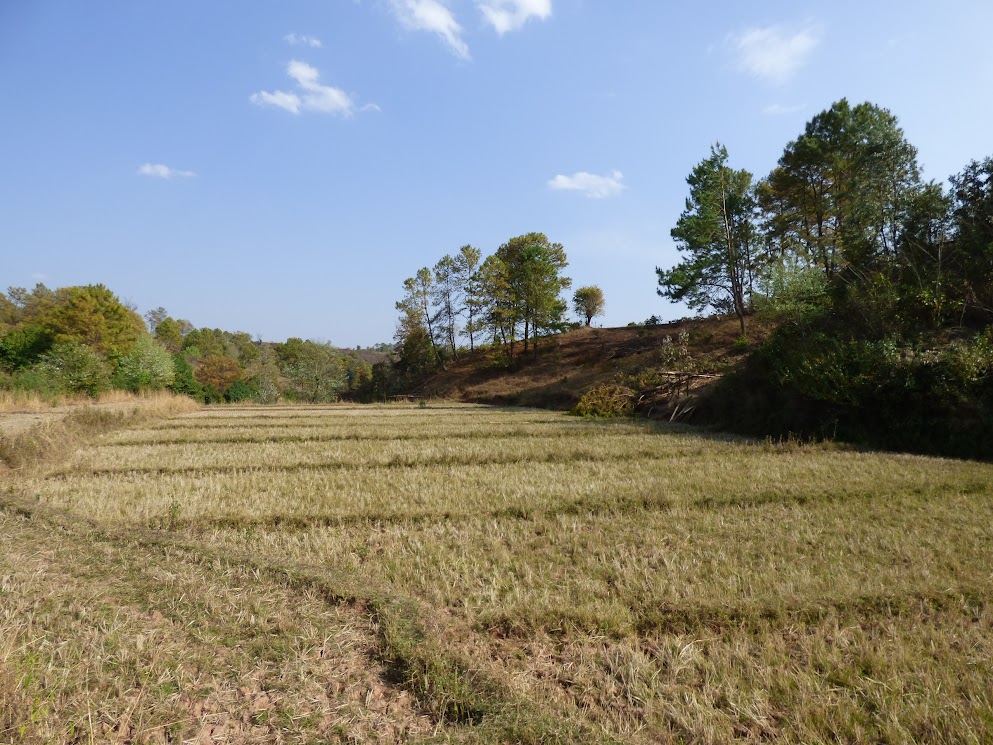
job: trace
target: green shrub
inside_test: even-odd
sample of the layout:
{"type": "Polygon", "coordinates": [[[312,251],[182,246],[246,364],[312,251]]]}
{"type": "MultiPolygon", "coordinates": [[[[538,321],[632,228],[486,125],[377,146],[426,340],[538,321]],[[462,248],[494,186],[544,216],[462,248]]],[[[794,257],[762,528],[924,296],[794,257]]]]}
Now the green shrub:
{"type": "Polygon", "coordinates": [[[174,382],[176,373],[172,355],[158,342],[148,335],[142,335],[126,354],[119,359],[114,381],[116,387],[136,392],[144,390],[160,390],[169,386],[174,382]]]}
{"type": "Polygon", "coordinates": [[[111,378],[110,368],[106,361],[99,353],[87,346],[74,342],[63,342],[53,345],[49,351],[42,355],[37,367],[42,376],[46,377],[60,392],[71,394],[84,393],[93,397],[110,388],[111,378]]]}
{"type": "Polygon", "coordinates": [[[225,401],[224,395],[216,388],[210,385],[202,385],[198,399],[206,404],[224,403],[225,401]]]}
{"type": "Polygon", "coordinates": [[[0,340],[0,366],[12,371],[23,369],[38,362],[42,354],[49,350],[53,342],[51,332],[39,325],[28,325],[7,332],[0,340]]]}
{"type": "Polygon", "coordinates": [[[203,400],[203,386],[195,379],[193,369],[183,352],[172,355],[173,369],[173,380],[169,387],[174,393],[188,396],[199,400],[203,400]]]}
{"type": "Polygon", "coordinates": [[[778,437],[792,434],[807,438],[835,438],[890,449],[965,457],[990,458],[993,453],[993,332],[988,330],[970,340],[910,344],[893,335],[878,339],[844,338],[822,331],[781,328],[767,343],[755,351],[741,370],[725,377],[699,409],[701,419],[745,434],[778,437]]]}
{"type": "Polygon", "coordinates": [[[801,267],[793,261],[772,266],[761,282],[761,292],[755,300],[756,307],[764,315],[780,324],[787,325],[806,325],[824,314],[830,306],[829,284],[824,272],[816,267],[801,267]]]}
{"type": "Polygon", "coordinates": [[[248,383],[255,391],[253,398],[257,403],[266,404],[276,403],[280,398],[281,394],[279,370],[273,364],[265,364],[249,379],[248,383]]]}
{"type": "Polygon", "coordinates": [[[688,371],[693,370],[693,361],[689,346],[689,333],[684,330],[676,337],[669,335],[664,336],[661,340],[658,352],[658,364],[663,368],[670,370],[679,370],[688,371]]]}
{"type": "Polygon", "coordinates": [[[257,389],[249,383],[239,380],[230,386],[225,393],[224,397],[228,402],[235,403],[243,401],[255,399],[258,393],[257,389]]]}
{"type": "Polygon", "coordinates": [[[34,392],[40,395],[45,400],[54,401],[60,398],[64,393],[57,380],[40,366],[36,365],[17,371],[5,382],[5,386],[12,390],[24,392],[34,392]]]}

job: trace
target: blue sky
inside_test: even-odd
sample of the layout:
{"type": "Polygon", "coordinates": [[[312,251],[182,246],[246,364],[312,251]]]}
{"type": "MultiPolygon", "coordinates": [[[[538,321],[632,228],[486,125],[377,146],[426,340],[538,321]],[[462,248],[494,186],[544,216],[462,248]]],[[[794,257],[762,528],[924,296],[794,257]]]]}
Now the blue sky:
{"type": "Polygon", "coordinates": [[[809,118],[841,97],[880,104],[895,113],[920,156],[926,178],[945,179],[972,159],[993,155],[993,55],[988,54],[993,5],[988,2],[663,2],[659,0],[319,0],[275,2],[163,0],[0,0],[0,283],[3,287],[103,283],[143,311],[160,305],[197,325],[245,331],[270,341],[298,335],[348,346],[391,340],[403,278],[469,242],[488,254],[512,236],[536,230],[565,245],[575,286],[599,283],[608,299],[604,326],[686,313],[657,297],[654,267],[678,260],[669,232],[683,207],[686,175],[718,139],[730,150],[732,165],[763,176],[809,118]]]}

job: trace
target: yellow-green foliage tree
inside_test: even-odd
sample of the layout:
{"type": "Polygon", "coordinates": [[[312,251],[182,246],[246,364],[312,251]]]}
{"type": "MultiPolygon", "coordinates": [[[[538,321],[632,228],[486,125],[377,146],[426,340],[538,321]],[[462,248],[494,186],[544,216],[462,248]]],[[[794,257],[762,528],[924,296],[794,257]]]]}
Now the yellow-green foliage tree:
{"type": "Polygon", "coordinates": [[[178,353],[183,347],[183,336],[180,325],[176,320],[171,317],[166,317],[157,323],[154,328],[154,332],[155,338],[169,350],[173,354],[178,353]]]}
{"type": "Polygon", "coordinates": [[[0,331],[4,331],[8,329],[13,328],[19,319],[20,313],[18,308],[6,295],[0,294],[0,331]]]}
{"type": "Polygon", "coordinates": [[[138,314],[126,306],[103,284],[62,288],[55,292],[50,307],[41,312],[40,322],[52,335],[55,343],[76,343],[85,345],[105,356],[113,358],[126,354],[145,331],[145,323],[138,314]]]}
{"type": "Polygon", "coordinates": [[[183,338],[183,349],[188,352],[195,351],[194,356],[204,358],[215,356],[230,356],[227,350],[224,332],[219,329],[200,328],[189,331],[183,338]]]}
{"type": "Polygon", "coordinates": [[[603,292],[598,286],[585,286],[576,290],[573,296],[573,304],[575,312],[585,319],[585,325],[589,327],[593,318],[597,316],[603,315],[605,307],[605,300],[603,292]]]}

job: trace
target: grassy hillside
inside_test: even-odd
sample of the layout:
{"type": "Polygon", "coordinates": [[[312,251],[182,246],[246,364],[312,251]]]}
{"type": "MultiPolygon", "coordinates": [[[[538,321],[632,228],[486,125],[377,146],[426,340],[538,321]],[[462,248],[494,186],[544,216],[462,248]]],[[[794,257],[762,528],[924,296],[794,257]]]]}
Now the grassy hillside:
{"type": "MultiPolygon", "coordinates": [[[[521,405],[565,409],[573,407],[586,392],[599,385],[620,382],[637,389],[658,383],[651,375],[660,371],[685,371],[720,375],[742,360],[749,347],[738,344],[740,329],[735,319],[717,317],[652,326],[634,326],[614,328],[582,328],[541,340],[537,352],[525,356],[518,344],[519,357],[512,363],[508,363],[503,349],[487,348],[465,355],[431,378],[417,391],[420,395],[478,403],[521,405]]],[[[749,337],[753,345],[768,336],[768,328],[755,323],[749,337]]]]}
{"type": "Polygon", "coordinates": [[[183,742],[194,738],[248,742],[702,742],[981,742],[993,739],[993,583],[993,465],[852,451],[836,445],[771,444],[705,435],[672,425],[579,419],[548,411],[431,404],[419,406],[214,408],[105,435],[63,460],[7,480],[0,492],[0,739],[24,742],[183,742]]]}

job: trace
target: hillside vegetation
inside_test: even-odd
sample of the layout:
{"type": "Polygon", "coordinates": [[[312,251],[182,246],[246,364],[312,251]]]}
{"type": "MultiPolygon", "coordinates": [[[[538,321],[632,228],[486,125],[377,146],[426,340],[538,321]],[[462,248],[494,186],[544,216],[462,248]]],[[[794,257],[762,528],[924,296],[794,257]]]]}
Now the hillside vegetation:
{"type": "Polygon", "coordinates": [[[811,118],[764,178],[731,166],[729,150],[717,142],[688,175],[685,207],[670,232],[680,256],[672,267],[656,267],[658,295],[697,310],[736,317],[741,350],[750,349],[747,365],[713,385],[705,401],[661,402],[651,392],[693,386],[708,369],[679,370],[699,377],[675,382],[661,379],[656,359],[642,359],[620,339],[601,345],[602,358],[595,362],[575,337],[550,335],[601,315],[608,300],[596,285],[577,289],[571,299],[579,321],[569,321],[564,290],[571,288],[565,249],[540,232],[512,237],[482,261],[482,251],[468,245],[405,281],[394,364],[374,374],[373,389],[385,395],[423,387],[467,399],[567,405],[575,402],[581,386],[596,386],[577,411],[599,415],[642,407],[655,413],[688,415],[721,428],[760,436],[844,439],[878,447],[977,458],[993,458],[993,158],[972,161],[944,184],[924,180],[916,151],[890,111],[868,102],[853,104],[843,98],[811,118]],[[540,361],[545,343],[545,363],[526,361],[537,344],[540,361]],[[752,327],[757,318],[774,330],[771,334],[752,327]],[[489,357],[470,354],[483,344],[490,348],[489,357]],[[554,379],[556,354],[566,368],[554,379]],[[503,367],[509,373],[498,383],[495,372],[503,367]],[[624,370],[614,354],[630,357],[624,370]]]}
{"type": "MultiPolygon", "coordinates": [[[[506,360],[500,347],[481,349],[453,361],[411,392],[429,398],[444,398],[466,402],[534,406],[558,409],[573,409],[586,394],[600,386],[621,386],[635,393],[661,387],[662,391],[650,392],[659,415],[678,403],[696,400],[701,389],[742,362],[752,345],[740,342],[740,332],[736,319],[715,317],[663,324],[614,328],[583,327],[540,339],[532,351],[511,361],[506,360]],[[669,373],[687,373],[700,376],[691,379],[689,389],[682,387],[668,395],[665,384],[671,380],[684,382],[685,376],[669,373]]],[[[767,326],[758,324],[753,337],[757,342],[768,334],[767,326]]]]}

